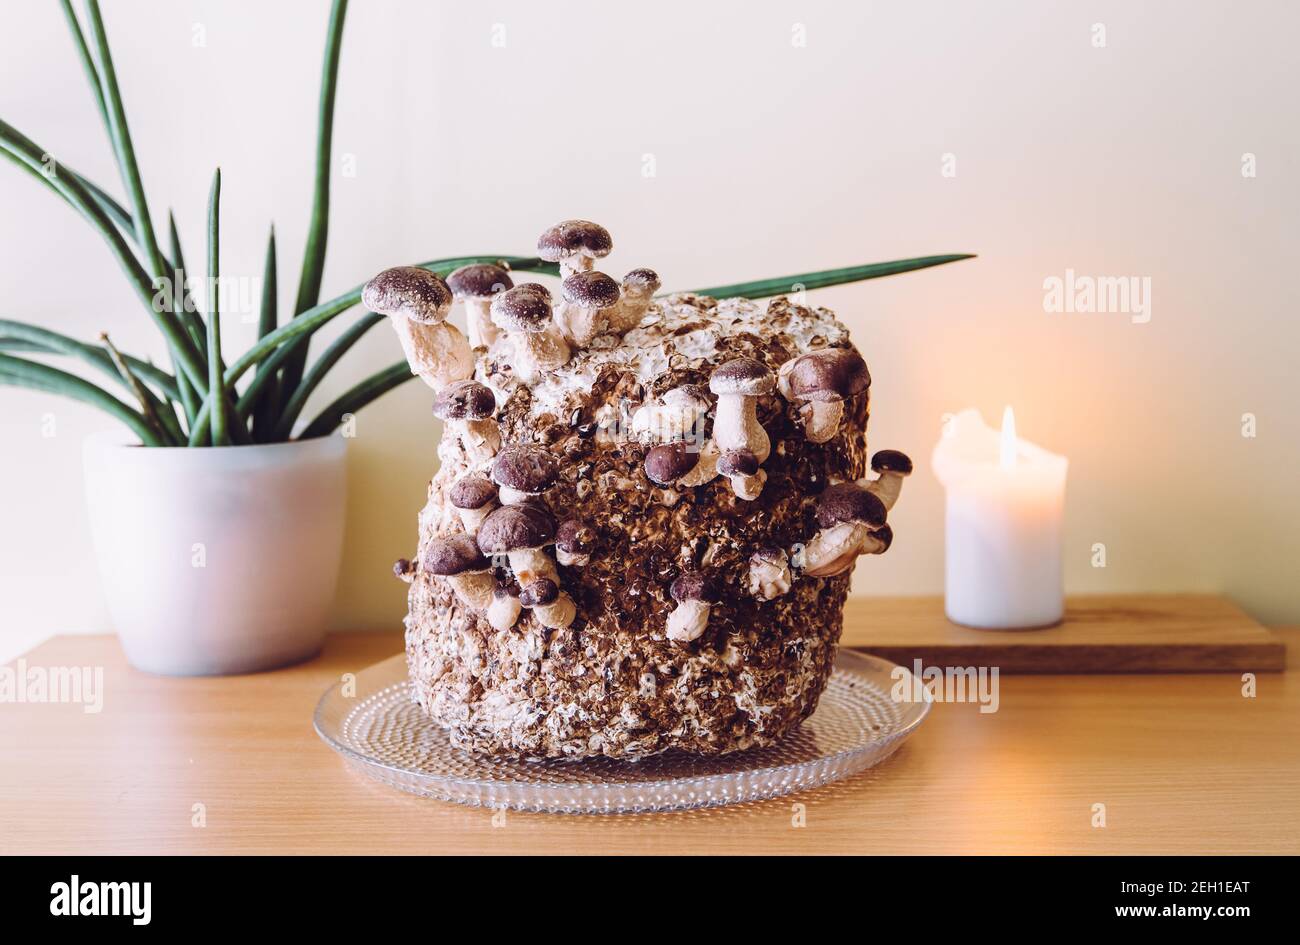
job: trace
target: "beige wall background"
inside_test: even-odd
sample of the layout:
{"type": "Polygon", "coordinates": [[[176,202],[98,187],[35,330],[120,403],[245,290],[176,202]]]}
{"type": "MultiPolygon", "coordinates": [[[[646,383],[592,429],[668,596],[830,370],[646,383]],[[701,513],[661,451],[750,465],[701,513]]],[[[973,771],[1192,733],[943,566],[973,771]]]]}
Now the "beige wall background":
{"type": "MultiPolygon", "coordinates": [[[[1266,621],[1299,621],[1300,528],[1296,228],[1300,7],[1286,2],[1002,3],[661,2],[652,4],[353,2],[345,35],[336,121],[333,226],[323,295],[336,295],[387,265],[467,252],[527,252],[545,224],[576,215],[605,222],[617,239],[614,271],[650,264],[680,288],[932,253],[975,251],[978,261],[814,294],[848,323],[873,372],[872,444],[905,449],[921,462],[895,514],[895,547],[857,570],[859,594],[934,594],[942,589],[942,494],[926,463],[944,414],[973,404],[992,419],[1012,403],[1023,436],[1070,456],[1066,579],[1070,591],[1226,591],[1266,621]],[[1081,275],[1150,277],[1151,321],[1140,325],[1124,314],[1045,314],[1043,280],[1070,269],[1081,275]],[[1107,567],[1091,566],[1095,542],[1107,545],[1107,567]],[[1244,413],[1256,416],[1257,436],[1242,437],[1244,413]],[[1242,176],[1245,153],[1255,155],[1257,176],[1242,176]]],[[[204,205],[213,166],[223,167],[223,271],[258,276],[269,222],[280,235],[282,307],[291,304],[310,196],[315,103],[327,3],[106,0],[103,7],[153,208],[176,207],[189,257],[201,259],[204,205]]],[[[81,439],[111,421],[63,400],[0,388],[0,637],[107,629],[81,496],[81,439]]],[[[0,312],[89,338],[106,328],[122,348],[165,355],[97,235],[45,192],[8,166],[0,167],[0,312]]],[[[362,413],[352,448],[348,548],[336,626],[393,629],[404,611],[404,588],[389,576],[390,561],[410,550],[437,439],[425,388],[413,382],[362,413]]],[[[0,33],[0,114],[68,163],[120,193],[105,139],[56,4],[10,6],[0,33]]],[[[315,399],[318,405],[400,354],[396,339],[381,325],[356,348],[315,399]]],[[[225,346],[246,346],[255,326],[228,318],[225,346]]]]}

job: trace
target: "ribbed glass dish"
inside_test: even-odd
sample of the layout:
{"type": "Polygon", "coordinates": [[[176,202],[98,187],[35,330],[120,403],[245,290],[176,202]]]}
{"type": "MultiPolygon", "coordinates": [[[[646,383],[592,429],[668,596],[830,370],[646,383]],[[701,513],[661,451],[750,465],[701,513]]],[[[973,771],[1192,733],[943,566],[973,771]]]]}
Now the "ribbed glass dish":
{"type": "Polygon", "coordinates": [[[888,758],[928,715],[931,698],[899,702],[892,694],[901,681],[905,694],[920,688],[910,672],[883,659],[841,650],[827,688],[814,714],[776,746],[713,757],[667,752],[634,762],[607,759],[533,762],[501,760],[476,756],[450,746],[446,732],[427,718],[410,693],[405,657],[399,654],[358,673],[350,696],[341,682],[325,692],[317,707],[313,724],[322,738],[356,768],[376,779],[411,793],[469,805],[542,812],[623,813],[691,809],[752,801],[816,787],[848,777],[888,758]]]}

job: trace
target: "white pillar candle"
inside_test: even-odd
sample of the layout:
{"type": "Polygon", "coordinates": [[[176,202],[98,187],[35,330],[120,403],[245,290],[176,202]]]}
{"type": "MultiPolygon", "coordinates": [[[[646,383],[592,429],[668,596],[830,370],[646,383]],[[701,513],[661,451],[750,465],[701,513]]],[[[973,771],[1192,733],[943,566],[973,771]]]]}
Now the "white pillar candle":
{"type": "Polygon", "coordinates": [[[933,453],[933,467],[946,492],[945,608],[948,618],[956,623],[982,629],[1042,628],[1059,622],[1063,615],[1062,528],[1067,459],[1017,438],[1011,407],[1005,409],[1001,433],[989,427],[976,409],[964,410],[951,419],[933,453]]]}

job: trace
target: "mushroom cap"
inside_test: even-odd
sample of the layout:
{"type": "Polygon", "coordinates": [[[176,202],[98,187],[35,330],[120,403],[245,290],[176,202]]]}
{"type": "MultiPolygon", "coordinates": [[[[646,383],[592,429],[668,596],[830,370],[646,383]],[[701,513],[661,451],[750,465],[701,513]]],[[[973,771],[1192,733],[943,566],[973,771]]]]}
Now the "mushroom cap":
{"type": "Polygon", "coordinates": [[[873,538],[883,543],[883,547],[876,553],[882,554],[889,549],[892,544],[893,536],[892,527],[886,524],[872,532],[873,538]]]}
{"type": "Polygon", "coordinates": [[[491,468],[491,478],[500,486],[531,494],[539,494],[552,486],[559,474],[559,466],[556,457],[544,447],[526,444],[516,444],[502,448],[496,455],[491,468]]]}
{"type": "Polygon", "coordinates": [[[762,545],[755,549],[750,559],[757,559],[763,562],[770,563],[779,566],[784,565],[788,562],[788,555],[784,548],[777,545],[762,545]]]}
{"type": "Polygon", "coordinates": [[[390,316],[400,315],[418,323],[434,324],[444,320],[453,300],[451,291],[437,274],[418,267],[398,267],[385,270],[372,278],[362,289],[362,303],[373,312],[390,316]]]}
{"type": "Polygon", "coordinates": [[[481,475],[470,475],[457,480],[449,491],[449,500],[452,506],[458,509],[472,510],[481,508],[497,498],[497,487],[490,479],[481,475]]]}
{"type": "Polygon", "coordinates": [[[467,535],[460,533],[432,540],[422,556],[422,569],[430,573],[442,576],[454,576],[466,573],[478,573],[490,570],[491,565],[484,557],[477,543],[467,535]]]}
{"type": "Polygon", "coordinates": [[[683,384],[665,391],[660,397],[661,403],[666,406],[673,407],[681,406],[707,410],[711,403],[710,393],[707,385],[701,384],[683,384]]]}
{"type": "Polygon", "coordinates": [[[512,288],[514,284],[508,271],[500,266],[488,263],[478,263],[460,267],[448,275],[446,282],[455,298],[483,299],[492,297],[502,291],[512,288]]]}
{"type": "Polygon", "coordinates": [[[661,281],[659,276],[654,270],[647,268],[638,268],[630,271],[623,277],[622,284],[625,289],[648,295],[653,294],[661,287],[661,281]]]}
{"type": "Polygon", "coordinates": [[[549,578],[543,577],[534,580],[521,589],[519,597],[521,604],[528,607],[543,606],[553,603],[558,599],[560,590],[557,584],[549,578]]]}
{"type": "Polygon", "coordinates": [[[493,589],[493,599],[500,599],[508,597],[513,597],[518,598],[520,595],[520,590],[517,585],[512,581],[506,582],[497,581],[493,589]]]}
{"type": "Polygon", "coordinates": [[[546,510],[533,506],[506,505],[493,510],[484,520],[477,533],[478,546],[484,554],[500,554],[514,550],[542,548],[553,540],[555,527],[553,518],[546,510]]]}
{"type": "Polygon", "coordinates": [[[871,467],[876,473],[893,472],[905,476],[911,475],[913,468],[913,464],[909,456],[899,451],[886,449],[878,451],[874,454],[871,460],[871,467]]]}
{"type": "Polygon", "coordinates": [[[863,524],[875,530],[886,523],[887,511],[882,501],[874,494],[852,482],[846,482],[830,486],[822,492],[817,501],[816,516],[819,525],[823,528],[846,522],[854,522],[863,524]]]}
{"type": "Polygon", "coordinates": [[[753,476],[757,474],[761,465],[757,457],[751,450],[744,449],[723,452],[717,463],[717,470],[721,475],[728,476],[740,475],[745,476],[753,476]]]}
{"type": "Polygon", "coordinates": [[[737,394],[749,396],[759,396],[771,393],[775,386],[775,376],[763,363],[754,359],[742,357],[725,362],[716,368],[710,376],[709,389],[716,395],[737,394]]]}
{"type": "Polygon", "coordinates": [[[435,416],[443,420],[483,420],[491,417],[496,409],[495,397],[491,389],[485,385],[473,380],[460,380],[445,387],[435,400],[432,410],[435,416]]]}
{"type": "Polygon", "coordinates": [[[604,273],[593,270],[576,273],[563,281],[562,290],[564,299],[571,304],[591,308],[602,309],[617,304],[621,296],[619,284],[612,278],[604,273]]]}
{"type": "Polygon", "coordinates": [[[567,220],[556,224],[542,233],[537,242],[538,255],[543,259],[552,262],[558,262],[577,256],[584,256],[592,258],[602,258],[609,254],[613,247],[612,237],[604,227],[587,220],[567,220]]]}
{"type": "Polygon", "coordinates": [[[653,481],[661,485],[667,485],[681,478],[695,468],[699,461],[700,455],[698,451],[691,452],[685,442],[674,442],[655,446],[648,450],[643,461],[643,466],[647,476],[653,481]]]}
{"type": "Polygon", "coordinates": [[[694,571],[684,573],[674,580],[670,586],[670,593],[674,600],[679,601],[693,600],[711,604],[718,603],[721,598],[720,592],[716,582],[704,572],[694,571]]]}
{"type": "Polygon", "coordinates": [[[392,569],[395,576],[401,578],[405,577],[411,571],[411,563],[408,559],[400,558],[395,561],[392,569]]]}
{"type": "Polygon", "coordinates": [[[855,348],[832,348],[806,354],[796,359],[788,374],[787,380],[792,396],[800,400],[823,402],[839,401],[860,393],[870,387],[871,379],[865,362],[855,348]]]}
{"type": "Polygon", "coordinates": [[[525,283],[497,294],[493,298],[490,309],[491,320],[504,330],[534,333],[544,331],[552,318],[551,293],[539,283],[525,283]]]}
{"type": "Polygon", "coordinates": [[[556,547],[568,553],[577,554],[589,554],[594,547],[597,537],[595,530],[579,519],[567,519],[558,526],[555,537],[556,547]]]}

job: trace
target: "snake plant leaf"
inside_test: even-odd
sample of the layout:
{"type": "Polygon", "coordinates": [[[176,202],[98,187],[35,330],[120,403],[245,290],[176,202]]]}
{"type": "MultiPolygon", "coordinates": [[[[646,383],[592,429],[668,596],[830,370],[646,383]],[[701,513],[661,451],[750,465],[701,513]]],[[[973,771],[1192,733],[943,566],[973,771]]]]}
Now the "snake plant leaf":
{"type": "MultiPolygon", "coordinates": [[[[251,405],[252,431],[255,441],[270,442],[279,412],[278,375],[264,361],[259,367],[255,380],[261,379],[255,399],[251,405]],[[263,377],[265,372],[270,377],[263,377]]],[[[262,294],[259,313],[258,338],[264,337],[276,328],[278,323],[278,281],[275,230],[272,224],[269,235],[264,263],[262,294]]]]}
{"type": "Polygon", "coordinates": [[[923,257],[833,269],[795,275],[692,290],[694,294],[722,298],[730,297],[761,298],[860,281],[932,267],[971,258],[974,254],[949,254],[923,257]]]}
{"type": "MultiPolygon", "coordinates": [[[[0,342],[20,342],[30,347],[24,349],[68,356],[77,358],[116,380],[121,380],[117,370],[104,350],[42,327],[14,320],[0,319],[0,342]]],[[[124,354],[123,357],[134,373],[169,397],[177,398],[177,380],[166,372],[143,360],[124,354]]]]}
{"type": "MultiPolygon", "coordinates": [[[[315,175],[312,212],[307,234],[302,268],[294,310],[295,316],[315,306],[319,299],[329,229],[330,183],[333,123],[342,35],[348,0],[333,0],[327,30],[318,109],[318,135],[315,159],[315,175]]],[[[280,388],[281,392],[294,390],[301,379],[309,349],[310,337],[305,335],[296,345],[295,354],[284,367],[280,388]]]]}
{"type": "Polygon", "coordinates": [[[154,292],[152,281],[122,235],[95,202],[83,185],[74,176],[42,173],[44,156],[49,153],[8,123],[0,119],[0,147],[7,151],[38,172],[35,177],[74,207],[103,237],[142,303],[150,314],[197,390],[206,391],[206,377],[196,349],[174,314],[166,307],[160,309],[153,304],[154,292]]]}
{"type": "Polygon", "coordinates": [[[358,411],[369,403],[413,377],[409,364],[402,360],[372,375],[348,390],[330,404],[303,430],[298,439],[303,440],[329,435],[343,422],[345,417],[358,411]]]}
{"type": "Polygon", "coordinates": [[[120,374],[128,389],[135,397],[140,406],[141,414],[149,425],[157,430],[168,446],[184,445],[184,439],[174,413],[155,397],[151,393],[132,370],[121,353],[112,342],[107,332],[101,332],[100,337],[102,345],[120,374]]]}
{"type": "Polygon", "coordinates": [[[213,405],[211,429],[212,446],[230,446],[228,407],[221,365],[221,348],[219,294],[220,260],[219,251],[219,231],[221,176],[219,167],[214,174],[209,196],[207,225],[208,229],[207,308],[208,388],[213,405]]]}
{"type": "MultiPolygon", "coordinates": [[[[178,300],[181,310],[176,314],[203,358],[207,359],[206,327],[197,312],[186,285],[185,266],[178,232],[173,214],[169,211],[169,241],[172,264],[170,286],[173,312],[178,300]]],[[[201,405],[201,398],[182,370],[177,370],[176,374],[181,403],[186,416],[187,423],[192,429],[201,405]]]]}
{"type": "Polygon", "coordinates": [[[139,245],[144,255],[147,268],[154,280],[169,278],[171,273],[163,258],[153,227],[141,176],[139,170],[102,18],[97,0],[86,0],[85,6],[109,119],[110,134],[125,188],[129,197],[139,245]]]}
{"type": "Polygon", "coordinates": [[[95,64],[76,15],[69,0],[60,0],[61,6],[81,62],[106,130],[111,134],[111,125],[105,100],[103,88],[95,64]]]}
{"type": "Polygon", "coordinates": [[[57,394],[93,405],[115,417],[133,431],[145,446],[164,446],[164,442],[157,431],[149,425],[142,415],[98,386],[84,379],[44,364],[0,353],[0,384],[57,394]]]}
{"type": "Polygon", "coordinates": [[[369,329],[385,320],[385,316],[368,312],[349,327],[333,342],[321,354],[306,373],[283,410],[274,432],[274,440],[289,439],[296,421],[311,394],[337,362],[369,329]]]}

